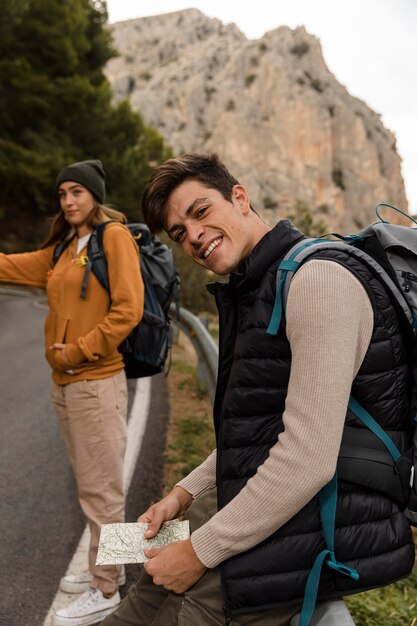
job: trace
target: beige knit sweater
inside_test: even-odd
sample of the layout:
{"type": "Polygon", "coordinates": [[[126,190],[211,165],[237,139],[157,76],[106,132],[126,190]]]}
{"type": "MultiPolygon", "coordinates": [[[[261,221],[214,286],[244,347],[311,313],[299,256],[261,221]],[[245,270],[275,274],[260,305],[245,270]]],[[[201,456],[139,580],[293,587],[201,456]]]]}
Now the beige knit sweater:
{"type": "MultiPolygon", "coordinates": [[[[335,471],[351,384],[365,356],[373,330],[373,310],[365,289],[352,273],[334,261],[313,260],[301,268],[292,280],[286,309],[287,333],[292,353],[291,373],[283,418],[285,429],[266,460],[235,498],[192,535],[192,544],[198,557],[205,566],[212,568],[224,560],[261,542],[293,517],[332,477],[335,471]]],[[[178,484],[195,498],[215,485],[216,451],[178,484]]]]}

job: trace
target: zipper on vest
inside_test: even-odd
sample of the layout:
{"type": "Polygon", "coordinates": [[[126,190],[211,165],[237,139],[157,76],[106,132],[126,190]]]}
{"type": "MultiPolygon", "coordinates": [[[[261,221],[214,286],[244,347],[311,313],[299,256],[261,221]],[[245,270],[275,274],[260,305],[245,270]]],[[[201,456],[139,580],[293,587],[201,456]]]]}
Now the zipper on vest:
{"type": "Polygon", "coordinates": [[[232,619],[232,615],[231,614],[225,605],[222,606],[225,618],[225,626],[227,626],[231,623],[232,619]]]}

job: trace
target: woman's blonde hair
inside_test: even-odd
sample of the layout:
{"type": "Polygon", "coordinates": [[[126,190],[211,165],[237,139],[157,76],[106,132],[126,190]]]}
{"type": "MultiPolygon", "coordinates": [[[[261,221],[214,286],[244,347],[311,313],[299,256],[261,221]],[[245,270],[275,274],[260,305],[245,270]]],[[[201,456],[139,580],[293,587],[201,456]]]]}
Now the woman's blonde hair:
{"type": "MultiPolygon", "coordinates": [[[[49,234],[47,238],[41,245],[41,249],[45,248],[65,240],[71,239],[75,234],[75,228],[66,221],[63,211],[61,210],[52,220],[49,234]]],[[[87,219],[87,225],[92,229],[100,223],[110,220],[122,223],[127,223],[127,219],[124,214],[117,210],[100,204],[94,200],[94,206],[87,219]]]]}

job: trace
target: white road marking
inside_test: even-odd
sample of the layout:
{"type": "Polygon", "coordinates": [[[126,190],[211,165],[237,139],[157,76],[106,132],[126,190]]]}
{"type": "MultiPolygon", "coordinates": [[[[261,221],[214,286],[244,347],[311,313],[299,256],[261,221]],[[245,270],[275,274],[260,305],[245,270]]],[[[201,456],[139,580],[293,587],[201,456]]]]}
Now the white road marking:
{"type": "MultiPolygon", "coordinates": [[[[130,413],[128,425],[127,447],[124,462],[124,478],[123,482],[125,491],[127,493],[139,455],[141,447],[149,412],[151,382],[151,378],[141,378],[136,381],[136,387],[134,401],[130,413]]],[[[65,575],[73,574],[86,569],[88,561],[88,549],[90,533],[87,525],[65,575]]],[[[42,626],[53,626],[53,617],[54,611],[67,606],[77,595],[64,593],[58,589],[57,593],[42,626]]]]}

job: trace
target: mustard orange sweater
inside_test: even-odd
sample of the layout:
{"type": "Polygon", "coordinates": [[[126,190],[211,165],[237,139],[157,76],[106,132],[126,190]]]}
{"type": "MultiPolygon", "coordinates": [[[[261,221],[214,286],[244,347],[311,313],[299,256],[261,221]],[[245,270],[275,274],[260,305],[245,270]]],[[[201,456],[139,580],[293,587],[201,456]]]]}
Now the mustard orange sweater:
{"type": "Polygon", "coordinates": [[[0,282],[45,288],[48,296],[49,311],[45,323],[45,343],[46,357],[53,371],[53,380],[60,385],[82,380],[105,378],[116,374],[123,369],[123,359],[117,347],[141,319],[143,312],[144,290],[140,271],[137,246],[127,228],[121,224],[112,222],[104,229],[103,246],[108,265],[108,269],[111,297],[99,283],[94,274],[90,273],[85,300],[80,295],[85,268],[75,264],[76,258],[86,254],[86,247],[77,255],[77,237],[73,240],[53,268],[54,245],[34,252],[18,254],[0,254],[0,282]],[[50,350],[53,343],[65,343],[68,361],[64,360],[60,350],[50,350]],[[71,370],[74,374],[69,374],[66,370],[71,370]]]}

